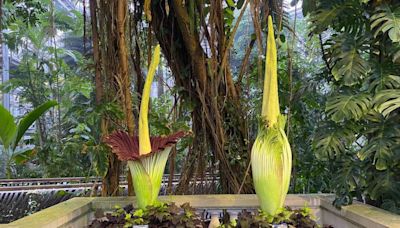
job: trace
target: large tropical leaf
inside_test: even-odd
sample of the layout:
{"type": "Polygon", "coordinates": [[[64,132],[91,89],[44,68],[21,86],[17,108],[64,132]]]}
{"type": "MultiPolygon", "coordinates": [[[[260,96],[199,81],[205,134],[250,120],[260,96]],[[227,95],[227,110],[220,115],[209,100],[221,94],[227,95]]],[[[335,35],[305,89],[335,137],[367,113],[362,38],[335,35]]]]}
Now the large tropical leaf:
{"type": "MultiPolygon", "coordinates": [[[[360,7],[360,2],[357,0],[349,0],[344,2],[326,1],[321,3],[318,7],[319,9],[312,13],[310,17],[311,31],[316,34],[320,34],[322,32],[332,28],[337,31],[345,30],[346,32],[353,33],[358,33],[364,26],[364,18],[359,16],[361,14],[362,16],[362,11],[360,7]],[[338,20],[338,18],[346,18],[343,20],[338,20]],[[349,20],[352,23],[348,23],[349,20]]],[[[305,1],[311,3],[310,1],[305,1]]]]}
{"type": "Polygon", "coordinates": [[[313,147],[314,147],[317,153],[316,154],[317,158],[324,160],[330,158],[334,158],[340,155],[346,151],[346,146],[355,140],[355,132],[351,128],[347,127],[340,127],[334,128],[327,126],[323,126],[316,139],[314,139],[313,147]]]}
{"type": "Polygon", "coordinates": [[[348,153],[339,160],[335,161],[334,165],[336,170],[333,175],[332,183],[334,187],[337,196],[333,202],[333,205],[339,207],[343,205],[351,204],[353,200],[354,196],[354,191],[359,188],[365,183],[365,179],[364,175],[360,171],[362,164],[360,160],[348,153]]]}
{"type": "Polygon", "coordinates": [[[358,153],[359,158],[362,160],[366,159],[368,157],[373,156],[373,163],[375,166],[377,170],[383,170],[387,169],[388,165],[390,162],[393,156],[393,152],[392,147],[393,149],[397,142],[398,144],[400,141],[398,137],[397,141],[395,138],[393,138],[384,137],[380,135],[377,137],[375,137],[370,140],[358,153]]]}
{"type": "Polygon", "coordinates": [[[0,106],[0,140],[6,150],[10,146],[17,130],[17,126],[14,122],[14,118],[8,110],[1,105],[0,106]]]}
{"type": "Polygon", "coordinates": [[[27,129],[44,113],[49,109],[54,106],[57,105],[57,101],[49,101],[41,105],[29,113],[19,122],[16,136],[15,137],[13,144],[13,150],[15,149],[23,135],[24,135],[27,129]]]}
{"type": "Polygon", "coordinates": [[[368,40],[365,36],[355,37],[350,34],[343,34],[339,35],[336,35],[326,41],[325,45],[328,45],[327,51],[330,52],[329,61],[333,66],[332,70],[332,74],[336,80],[342,82],[346,86],[351,86],[357,84],[369,73],[371,68],[369,64],[365,59],[363,55],[368,51],[368,40]]]}
{"type": "Polygon", "coordinates": [[[381,91],[387,89],[391,89],[400,88],[400,76],[387,74],[385,75],[381,75],[380,77],[372,78],[372,80],[369,85],[369,90],[372,91],[381,91]]]}
{"type": "Polygon", "coordinates": [[[398,175],[396,172],[392,172],[388,171],[374,173],[374,175],[370,175],[373,177],[369,180],[368,191],[369,195],[373,200],[377,200],[381,198],[396,200],[400,199],[400,183],[398,180],[398,175]]]}
{"type": "Polygon", "coordinates": [[[387,90],[383,90],[376,94],[375,99],[375,104],[377,107],[379,112],[383,114],[385,116],[387,116],[392,112],[400,108],[400,89],[389,89],[387,90]]]}
{"type": "Polygon", "coordinates": [[[370,68],[368,62],[362,58],[358,52],[355,48],[347,52],[343,52],[338,56],[339,60],[335,64],[332,70],[333,75],[337,81],[342,80],[345,86],[351,86],[359,82],[359,80],[365,76],[369,72],[370,68]]]}
{"type": "Polygon", "coordinates": [[[333,97],[329,98],[326,105],[326,111],[333,121],[338,122],[351,119],[358,120],[367,113],[372,105],[371,98],[368,94],[357,94],[353,95],[340,95],[333,97]]]}
{"type": "Polygon", "coordinates": [[[377,170],[384,170],[388,168],[394,162],[399,159],[395,157],[396,153],[395,151],[399,148],[400,142],[400,126],[399,122],[400,120],[398,116],[385,117],[378,113],[373,114],[375,115],[369,115],[366,117],[369,122],[369,126],[365,129],[363,133],[368,139],[365,144],[357,154],[361,160],[370,159],[373,164],[377,170]]]}
{"type": "Polygon", "coordinates": [[[363,82],[362,87],[367,88],[370,93],[375,93],[387,89],[395,89],[400,88],[400,77],[398,73],[398,66],[391,61],[387,61],[381,62],[374,61],[371,65],[372,66],[372,70],[368,77],[363,82]]]}
{"type": "Polygon", "coordinates": [[[387,32],[390,39],[394,42],[400,42],[400,7],[393,9],[386,4],[383,4],[383,5],[377,8],[376,12],[371,18],[371,28],[375,30],[374,36],[376,37],[379,33],[385,33],[387,32]]]}

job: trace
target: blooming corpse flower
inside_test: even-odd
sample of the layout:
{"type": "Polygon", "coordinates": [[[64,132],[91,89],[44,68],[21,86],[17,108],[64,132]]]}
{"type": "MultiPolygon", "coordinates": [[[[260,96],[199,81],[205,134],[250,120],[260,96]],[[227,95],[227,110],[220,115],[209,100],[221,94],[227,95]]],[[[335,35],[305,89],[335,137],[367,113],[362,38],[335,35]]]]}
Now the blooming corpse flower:
{"type": "Polygon", "coordinates": [[[131,136],[127,133],[122,131],[117,131],[106,137],[104,141],[118,157],[121,161],[127,161],[128,166],[133,180],[133,185],[137,201],[137,206],[142,209],[154,204],[157,199],[161,185],[162,178],[166,163],[168,159],[172,146],[176,144],[178,140],[187,134],[182,131],[177,132],[165,137],[161,136],[150,137],[148,125],[148,108],[151,86],[157,66],[158,66],[160,57],[160,48],[158,45],[155,50],[146,80],[142,96],[139,118],[139,136],[131,136]]]}

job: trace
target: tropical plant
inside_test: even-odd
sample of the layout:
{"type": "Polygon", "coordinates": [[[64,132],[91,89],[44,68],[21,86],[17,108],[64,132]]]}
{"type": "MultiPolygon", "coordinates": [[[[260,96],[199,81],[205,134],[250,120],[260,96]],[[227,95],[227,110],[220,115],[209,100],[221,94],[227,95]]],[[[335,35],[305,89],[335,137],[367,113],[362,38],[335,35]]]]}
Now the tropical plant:
{"type": "Polygon", "coordinates": [[[27,114],[20,120],[18,124],[15,123],[15,120],[11,113],[0,104],[0,139],[4,151],[3,152],[7,154],[8,160],[6,164],[6,169],[7,177],[11,179],[12,175],[11,166],[13,161],[19,163],[25,162],[34,154],[34,150],[30,147],[26,147],[18,148],[20,142],[25,133],[34,122],[49,109],[58,103],[54,101],[48,101],[38,107],[27,114]]]}
{"type": "Polygon", "coordinates": [[[279,209],[283,207],[285,198],[289,188],[292,164],[292,156],[290,146],[285,131],[285,125],[286,121],[285,116],[281,115],[280,111],[278,95],[277,58],[277,54],[272,21],[272,17],[268,16],[268,32],[266,58],[266,65],[264,85],[264,89],[261,118],[261,122],[256,140],[252,148],[251,155],[252,171],[255,190],[260,201],[261,210],[271,215],[275,215],[279,209]]]}
{"type": "Polygon", "coordinates": [[[141,104],[139,118],[139,137],[131,136],[126,132],[118,131],[105,138],[105,142],[110,146],[112,150],[118,157],[121,161],[127,161],[132,177],[134,190],[137,197],[137,204],[139,208],[144,209],[148,206],[152,205],[156,202],[161,186],[161,182],[167,160],[172,147],[185,133],[181,131],[170,135],[166,137],[159,136],[150,138],[148,120],[148,108],[150,96],[151,85],[154,77],[155,71],[159,63],[160,55],[160,47],[156,46],[144,87],[141,104]]]}
{"type": "Polygon", "coordinates": [[[399,213],[400,179],[398,174],[400,170],[400,133],[399,129],[400,85],[399,49],[400,39],[399,25],[400,21],[400,6],[397,1],[360,1],[356,0],[348,1],[336,0],[334,1],[305,1],[303,11],[310,14],[310,19],[312,23],[312,33],[320,37],[324,60],[326,64],[325,76],[329,82],[327,89],[326,115],[319,124],[319,129],[315,134],[314,147],[319,159],[330,163],[330,169],[334,176],[332,186],[337,195],[335,203],[338,206],[352,202],[353,197],[366,202],[399,213]]]}
{"type": "Polygon", "coordinates": [[[90,175],[96,175],[103,176],[107,166],[107,147],[100,142],[99,130],[101,115],[109,115],[116,120],[120,118],[118,106],[105,102],[100,105],[96,105],[94,100],[94,88],[92,88],[92,61],[85,57],[85,44],[81,43],[84,32],[84,25],[83,15],[77,10],[68,10],[54,6],[54,1],[26,0],[28,1],[6,1],[3,12],[6,16],[2,23],[8,28],[4,35],[3,42],[7,43],[12,55],[20,56],[18,63],[10,71],[11,79],[0,86],[1,91],[16,94],[20,103],[23,107],[26,105],[35,108],[49,99],[55,99],[59,104],[50,115],[38,119],[35,126],[35,132],[30,143],[36,145],[36,154],[29,163],[36,165],[19,165],[15,166],[17,177],[56,177],[90,175]]]}

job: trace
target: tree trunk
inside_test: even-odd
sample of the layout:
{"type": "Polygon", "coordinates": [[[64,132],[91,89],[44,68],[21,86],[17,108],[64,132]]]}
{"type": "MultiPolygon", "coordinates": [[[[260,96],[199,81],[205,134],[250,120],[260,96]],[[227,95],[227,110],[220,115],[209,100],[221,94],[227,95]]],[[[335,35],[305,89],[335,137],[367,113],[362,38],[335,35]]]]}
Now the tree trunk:
{"type": "MultiPolygon", "coordinates": [[[[194,146],[188,155],[182,173],[182,177],[177,188],[177,193],[184,193],[188,191],[190,181],[196,169],[196,178],[203,178],[207,169],[205,158],[210,157],[210,163],[217,163],[221,182],[222,191],[228,193],[236,193],[239,189],[246,169],[240,161],[244,160],[247,166],[250,157],[247,142],[246,122],[237,90],[230,73],[226,50],[228,50],[223,24],[222,5],[220,1],[212,1],[210,8],[214,10],[210,15],[209,23],[201,28],[194,26],[195,22],[200,20],[205,25],[204,18],[199,18],[200,12],[195,13],[187,9],[191,4],[185,5],[179,0],[169,1],[169,12],[162,6],[166,6],[166,0],[162,0],[159,4],[152,4],[152,27],[175,78],[176,84],[184,88],[182,96],[191,98],[195,104],[193,115],[194,146]],[[205,54],[200,37],[201,30],[208,34],[208,29],[211,29],[208,44],[211,50],[211,56],[205,54]],[[241,157],[236,162],[237,157],[241,157]],[[197,15],[197,18],[192,18],[197,15]]],[[[252,192],[251,184],[245,186],[242,192],[252,192]]]]}
{"type": "MultiPolygon", "coordinates": [[[[100,41],[98,29],[99,23],[97,19],[97,11],[98,9],[96,0],[90,0],[90,13],[92,29],[93,55],[95,67],[95,95],[96,105],[101,105],[106,98],[104,96],[105,80],[103,80],[102,69],[102,64],[100,52],[101,52],[100,45],[100,41]]],[[[119,183],[120,162],[118,160],[115,155],[109,152],[108,157],[108,162],[107,171],[105,175],[102,180],[102,196],[109,196],[118,195],[119,183]]],[[[108,126],[107,119],[102,116],[100,122],[101,137],[108,134],[108,126]]]]}
{"type": "MultiPolygon", "coordinates": [[[[129,135],[134,135],[135,127],[132,106],[131,83],[129,71],[128,57],[127,50],[129,50],[126,44],[125,32],[128,15],[127,12],[127,0],[112,1],[106,0],[99,1],[99,7],[96,0],[90,0],[90,9],[92,24],[93,42],[95,69],[96,101],[97,105],[110,102],[118,102],[124,114],[124,119],[120,120],[110,119],[103,117],[101,128],[101,133],[103,137],[112,131],[121,127],[128,131],[129,135]]],[[[108,169],[106,174],[103,178],[102,193],[103,196],[118,195],[119,183],[119,176],[121,168],[121,163],[114,154],[109,153],[108,158],[108,169]]],[[[128,170],[128,194],[132,196],[133,192],[131,182],[131,177],[128,170]]]]}

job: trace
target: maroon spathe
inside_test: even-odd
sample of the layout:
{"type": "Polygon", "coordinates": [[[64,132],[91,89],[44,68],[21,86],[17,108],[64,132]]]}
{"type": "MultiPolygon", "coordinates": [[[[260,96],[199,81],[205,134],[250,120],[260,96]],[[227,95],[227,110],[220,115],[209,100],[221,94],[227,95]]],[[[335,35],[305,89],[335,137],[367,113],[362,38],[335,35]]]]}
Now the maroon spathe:
{"type": "Polygon", "coordinates": [[[124,161],[132,160],[136,160],[142,157],[145,157],[157,152],[162,151],[166,148],[172,146],[177,143],[179,139],[187,135],[187,133],[180,131],[165,137],[160,136],[152,137],[150,138],[151,148],[151,152],[145,155],[139,155],[139,140],[138,136],[129,136],[127,132],[121,131],[117,131],[104,138],[104,142],[111,148],[113,153],[117,155],[119,160],[124,161]]]}

